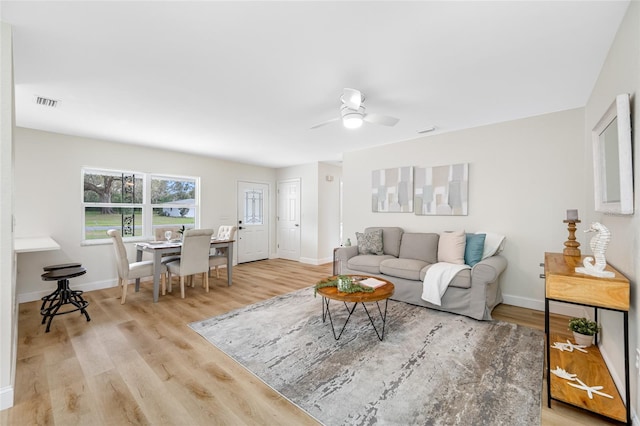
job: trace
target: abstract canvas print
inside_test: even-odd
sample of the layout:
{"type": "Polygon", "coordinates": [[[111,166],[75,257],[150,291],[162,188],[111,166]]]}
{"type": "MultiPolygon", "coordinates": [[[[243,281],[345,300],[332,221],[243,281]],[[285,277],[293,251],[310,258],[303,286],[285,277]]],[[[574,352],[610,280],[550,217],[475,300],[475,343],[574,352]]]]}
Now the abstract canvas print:
{"type": "Polygon", "coordinates": [[[415,171],[415,182],[414,199],[416,215],[468,215],[468,163],[423,168],[417,167],[415,171]]]}
{"type": "Polygon", "coordinates": [[[413,212],[413,167],[399,167],[395,168],[376,170],[372,172],[372,212],[413,212]]]}

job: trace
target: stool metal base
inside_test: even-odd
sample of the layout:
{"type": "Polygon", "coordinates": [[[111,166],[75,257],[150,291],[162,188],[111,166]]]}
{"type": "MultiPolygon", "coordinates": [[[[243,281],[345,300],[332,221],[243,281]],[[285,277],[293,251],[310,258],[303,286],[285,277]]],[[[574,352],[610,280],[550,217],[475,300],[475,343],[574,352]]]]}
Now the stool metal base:
{"type": "Polygon", "coordinates": [[[86,273],[85,268],[75,268],[71,269],[58,269],[42,275],[44,280],[52,280],[57,279],[57,289],[50,294],[42,298],[42,302],[40,312],[43,317],[41,324],[47,322],[46,331],[47,334],[50,330],[51,323],[54,316],[67,314],[73,312],[79,311],[85,315],[87,322],[91,320],[86,308],[90,303],[82,297],[83,291],[75,290],[70,290],[68,278],[74,277],[86,273]],[[73,305],[66,308],[61,311],[59,310],[65,305],[73,305]],[[65,276],[65,270],[67,275],[65,276]]]}

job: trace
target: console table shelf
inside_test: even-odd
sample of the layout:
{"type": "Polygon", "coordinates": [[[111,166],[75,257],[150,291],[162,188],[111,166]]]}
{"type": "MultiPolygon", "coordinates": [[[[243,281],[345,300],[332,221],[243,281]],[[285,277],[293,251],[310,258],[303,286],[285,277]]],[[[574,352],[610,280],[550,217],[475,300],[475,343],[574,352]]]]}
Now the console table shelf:
{"type": "MultiPolygon", "coordinates": [[[[626,422],[626,409],[622,399],[609,373],[598,347],[594,345],[586,349],[588,353],[578,351],[568,352],[563,352],[557,349],[550,349],[550,364],[553,370],[558,366],[575,375],[589,386],[604,386],[600,391],[613,396],[613,400],[599,395],[594,395],[593,399],[589,399],[587,392],[569,385],[569,380],[558,377],[552,373],[549,375],[551,391],[554,399],[585,409],[622,422],[626,422]]],[[[565,343],[567,339],[572,340],[569,336],[551,333],[550,343],[559,342],[565,343]]],[[[579,384],[575,381],[570,383],[579,384]]]]}
{"type": "Polygon", "coordinates": [[[565,352],[549,347],[555,342],[566,342],[567,335],[550,334],[549,323],[549,301],[556,301],[581,305],[595,308],[595,320],[597,321],[598,309],[603,309],[622,312],[623,316],[625,367],[625,402],[630,400],[628,316],[630,297],[630,289],[629,282],[624,276],[609,265],[605,268],[615,273],[614,278],[605,278],[595,277],[575,272],[575,266],[582,266],[582,257],[565,256],[560,253],[545,253],[545,331],[547,338],[547,363],[546,367],[547,379],[548,404],[550,408],[552,399],[564,402],[631,425],[631,416],[629,404],[625,405],[597,346],[587,348],[588,354],[577,351],[565,352]],[[602,392],[612,395],[613,400],[596,394],[593,399],[589,399],[586,391],[569,386],[566,379],[559,378],[549,371],[558,367],[574,374],[588,386],[603,386],[602,392]]]}

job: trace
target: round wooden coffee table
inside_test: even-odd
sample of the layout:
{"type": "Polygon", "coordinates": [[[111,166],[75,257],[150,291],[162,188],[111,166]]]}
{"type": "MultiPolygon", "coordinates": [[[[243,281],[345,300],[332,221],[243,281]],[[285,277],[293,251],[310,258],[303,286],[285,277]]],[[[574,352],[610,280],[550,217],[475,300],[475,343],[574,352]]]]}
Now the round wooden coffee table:
{"type": "MultiPolygon", "coordinates": [[[[346,275],[351,277],[372,278],[384,282],[384,284],[378,287],[372,292],[363,292],[347,293],[338,291],[337,287],[324,287],[317,289],[317,293],[322,296],[322,307],[323,323],[326,322],[327,316],[331,324],[334,337],[337,340],[341,337],[357,305],[361,303],[380,341],[384,338],[388,300],[394,293],[395,287],[391,282],[378,277],[374,277],[363,275],[346,275]],[[337,335],[330,309],[330,300],[343,302],[348,314],[347,318],[339,333],[337,335]],[[365,303],[375,303],[382,322],[382,327],[380,333],[378,330],[370,313],[365,303]],[[383,312],[380,306],[381,301],[385,302],[383,312]],[[348,303],[354,303],[350,308],[348,303]]],[[[336,275],[327,279],[329,280],[336,279],[336,275]]]]}

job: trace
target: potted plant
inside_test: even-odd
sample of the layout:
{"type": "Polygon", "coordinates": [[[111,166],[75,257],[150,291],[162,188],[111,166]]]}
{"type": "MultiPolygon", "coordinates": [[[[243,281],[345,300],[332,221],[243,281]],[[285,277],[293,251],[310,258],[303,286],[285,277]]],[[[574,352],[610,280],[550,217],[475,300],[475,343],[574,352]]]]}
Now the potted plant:
{"type": "Polygon", "coordinates": [[[593,336],[600,331],[599,325],[595,322],[586,318],[572,318],[569,322],[569,328],[573,333],[575,342],[579,345],[583,345],[587,347],[593,345],[593,336]]]}

